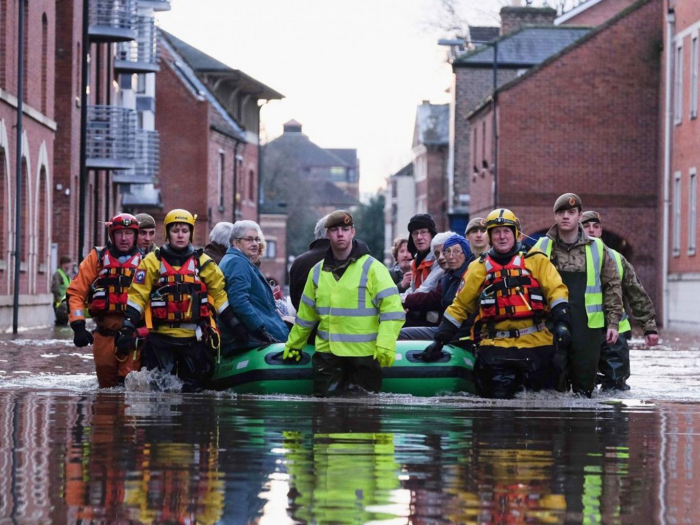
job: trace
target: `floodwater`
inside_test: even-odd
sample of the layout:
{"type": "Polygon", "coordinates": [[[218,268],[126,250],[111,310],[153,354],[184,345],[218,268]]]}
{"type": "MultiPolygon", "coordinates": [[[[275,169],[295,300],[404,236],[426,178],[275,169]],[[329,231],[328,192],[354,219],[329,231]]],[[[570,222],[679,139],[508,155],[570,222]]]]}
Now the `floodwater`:
{"type": "Polygon", "coordinates": [[[89,349],[75,349],[66,338],[70,332],[45,333],[0,339],[0,524],[8,524],[364,524],[699,524],[700,516],[700,338],[666,335],[663,347],[632,350],[632,391],[614,396],[598,394],[590,400],[562,394],[524,394],[510,402],[487,401],[465,394],[426,399],[382,394],[364,399],[315,400],[307,398],[238,396],[223,392],[180,394],[177,381],[164,385],[166,392],[148,392],[149,373],[143,371],[130,377],[126,388],[98,391],[89,349]]]}

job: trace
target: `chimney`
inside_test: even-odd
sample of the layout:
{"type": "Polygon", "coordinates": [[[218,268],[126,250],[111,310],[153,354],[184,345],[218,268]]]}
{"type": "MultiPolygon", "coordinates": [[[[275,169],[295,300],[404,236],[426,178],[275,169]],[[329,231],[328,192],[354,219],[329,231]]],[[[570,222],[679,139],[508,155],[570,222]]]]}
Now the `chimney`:
{"type": "Polygon", "coordinates": [[[302,129],[302,124],[295,120],[290,120],[283,125],[283,132],[286,133],[301,133],[302,129]]]}
{"type": "Polygon", "coordinates": [[[523,26],[530,25],[553,25],[557,14],[556,9],[548,7],[537,8],[533,7],[513,7],[503,7],[500,12],[501,20],[501,24],[500,35],[502,36],[516,31],[523,26]]]}

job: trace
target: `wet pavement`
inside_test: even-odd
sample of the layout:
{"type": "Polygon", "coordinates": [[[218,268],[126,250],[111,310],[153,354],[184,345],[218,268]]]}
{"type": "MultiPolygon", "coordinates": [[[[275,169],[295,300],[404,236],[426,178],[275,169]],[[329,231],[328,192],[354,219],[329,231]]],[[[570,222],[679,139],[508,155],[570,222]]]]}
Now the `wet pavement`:
{"type": "MultiPolygon", "coordinates": [[[[0,335],[0,524],[135,524],[139,523],[224,524],[532,524],[666,524],[700,524],[700,335],[663,333],[661,346],[645,350],[642,340],[633,340],[631,391],[613,395],[597,393],[590,401],[570,394],[526,393],[511,401],[483,400],[464,393],[426,399],[395,395],[380,395],[362,399],[317,400],[308,398],[238,396],[223,391],[194,394],[150,391],[148,371],[132,375],[124,388],[98,391],[90,350],[73,348],[67,330],[26,332],[16,339],[0,335]]],[[[177,391],[177,380],[165,388],[177,391]]]]}

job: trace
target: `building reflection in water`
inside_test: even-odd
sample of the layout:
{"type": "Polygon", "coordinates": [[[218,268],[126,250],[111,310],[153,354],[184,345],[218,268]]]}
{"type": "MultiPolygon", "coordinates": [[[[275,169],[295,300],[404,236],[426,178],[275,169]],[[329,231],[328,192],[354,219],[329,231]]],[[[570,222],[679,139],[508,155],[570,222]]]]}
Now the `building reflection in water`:
{"type": "Polygon", "coordinates": [[[508,524],[630,523],[645,524],[698,523],[698,435],[700,410],[696,405],[673,404],[636,409],[602,406],[598,410],[548,409],[426,405],[377,404],[241,399],[224,397],[106,393],[75,396],[43,392],[0,393],[0,523],[37,524],[185,524],[384,523],[431,524],[445,523],[508,524]]]}

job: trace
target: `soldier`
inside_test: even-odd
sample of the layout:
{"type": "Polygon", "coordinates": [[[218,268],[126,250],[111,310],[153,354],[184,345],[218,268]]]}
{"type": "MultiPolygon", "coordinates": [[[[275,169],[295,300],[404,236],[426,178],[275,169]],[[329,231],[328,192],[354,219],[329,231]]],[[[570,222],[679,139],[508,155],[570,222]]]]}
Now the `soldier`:
{"type": "Polygon", "coordinates": [[[486,227],[486,220],[481,217],[475,217],[469,221],[465,231],[465,236],[469,242],[471,247],[472,252],[476,258],[482,253],[489,251],[489,240],[486,227]]]}
{"type": "Polygon", "coordinates": [[[325,223],[330,246],[323,260],[314,265],[308,276],[301,299],[297,319],[285,346],[284,358],[298,360],[309,335],[318,323],[318,332],[315,341],[316,351],[312,359],[314,382],[314,393],[318,398],[359,391],[379,392],[382,382],[382,368],[393,365],[396,353],[396,341],[405,317],[397,289],[386,267],[370,255],[366,247],[354,240],[355,231],[352,216],[344,210],[337,210],[330,214],[325,223]]]}
{"type": "Polygon", "coordinates": [[[155,237],[155,230],[156,226],[154,218],[150,215],[145,213],[140,213],[135,216],[139,226],[137,241],[137,245],[139,250],[144,257],[149,253],[155,250],[156,246],[154,241],[155,237]]]}
{"type": "MultiPolygon", "coordinates": [[[[633,267],[627,259],[618,252],[608,247],[608,252],[616,263],[621,280],[623,296],[627,301],[637,322],[643,328],[646,345],[651,346],[658,344],[658,333],[655,318],[655,311],[652,301],[639,280],[633,267]]],[[[612,344],[604,343],[600,353],[599,372],[602,376],[602,390],[630,390],[626,382],[630,374],[630,366],[628,340],[631,335],[631,328],[628,315],[623,311],[617,343],[612,344]]],[[[596,238],[601,238],[603,231],[600,215],[593,210],[582,213],[581,222],[589,237],[596,238]]]]}
{"type": "Polygon", "coordinates": [[[616,341],[623,308],[621,284],[616,264],[600,239],[589,238],[580,222],[582,205],[581,200],[576,194],[566,193],[557,198],[553,208],[556,224],[534,245],[551,259],[569,290],[569,299],[571,310],[572,344],[566,354],[558,352],[557,359],[563,371],[560,389],[566,389],[566,371],[573,391],[590,397],[595,387],[597,368],[603,341],[613,345],[616,341]]]}

